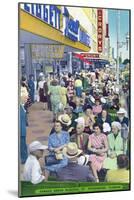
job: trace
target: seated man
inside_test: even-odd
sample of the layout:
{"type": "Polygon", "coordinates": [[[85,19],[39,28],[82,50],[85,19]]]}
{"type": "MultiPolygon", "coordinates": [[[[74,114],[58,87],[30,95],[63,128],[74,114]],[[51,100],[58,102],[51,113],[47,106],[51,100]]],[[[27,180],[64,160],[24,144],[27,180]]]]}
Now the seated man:
{"type": "Polygon", "coordinates": [[[23,175],[25,181],[29,181],[33,183],[33,184],[37,184],[41,182],[47,178],[45,178],[45,174],[41,169],[41,165],[40,167],[39,159],[43,157],[43,151],[48,148],[47,146],[43,145],[38,141],[35,141],[30,144],[29,145],[29,149],[30,155],[28,157],[24,166],[24,170],[23,175]]]}
{"type": "Polygon", "coordinates": [[[93,175],[92,176],[92,171],[90,170],[88,166],[80,165],[78,163],[78,157],[82,152],[82,150],[78,149],[77,144],[73,142],[70,142],[64,150],[64,154],[68,159],[68,165],[62,168],[57,171],[57,180],[62,181],[79,181],[86,182],[87,181],[91,182],[95,182],[95,179],[93,175]]]}
{"type": "Polygon", "coordinates": [[[84,133],[84,127],[85,129],[84,124],[80,123],[78,123],[76,127],[76,133],[72,135],[70,139],[72,141],[70,142],[74,142],[79,146],[77,147],[83,151],[83,153],[87,153],[88,148],[88,144],[89,136],[87,133],[84,133]]]}
{"type": "Polygon", "coordinates": [[[128,158],[125,154],[121,154],[117,156],[117,161],[118,169],[112,170],[108,170],[106,177],[106,181],[109,182],[127,183],[131,182],[130,181],[129,176],[129,170],[127,170],[128,166],[129,163],[128,158]]]}

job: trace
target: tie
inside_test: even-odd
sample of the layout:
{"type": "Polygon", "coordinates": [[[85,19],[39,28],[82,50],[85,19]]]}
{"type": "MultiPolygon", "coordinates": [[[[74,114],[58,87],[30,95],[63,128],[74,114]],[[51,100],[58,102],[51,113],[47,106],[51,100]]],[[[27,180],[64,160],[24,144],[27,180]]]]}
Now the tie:
{"type": "Polygon", "coordinates": [[[84,136],[80,135],[80,147],[83,151],[84,150],[83,145],[83,137],[84,136]]]}

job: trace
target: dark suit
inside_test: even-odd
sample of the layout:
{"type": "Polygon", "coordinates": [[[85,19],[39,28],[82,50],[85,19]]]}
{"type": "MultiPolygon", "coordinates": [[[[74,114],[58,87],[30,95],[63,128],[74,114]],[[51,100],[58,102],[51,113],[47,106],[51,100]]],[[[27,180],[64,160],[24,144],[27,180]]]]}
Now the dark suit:
{"type": "MultiPolygon", "coordinates": [[[[104,122],[102,119],[102,115],[100,114],[99,114],[96,120],[97,123],[99,124],[103,124],[104,122]]],[[[110,115],[107,115],[105,122],[106,123],[110,123],[108,124],[111,125],[111,119],[110,115]]]]}
{"type": "Polygon", "coordinates": [[[89,182],[95,182],[95,180],[94,176],[93,176],[91,171],[90,171],[88,166],[83,166],[79,165],[76,163],[67,163],[69,164],[65,167],[58,170],[57,175],[57,180],[60,181],[74,181],[89,182]]]}
{"type": "Polygon", "coordinates": [[[117,121],[121,123],[121,125],[126,124],[128,127],[129,123],[129,119],[126,117],[125,116],[121,122],[120,119],[117,117],[115,121],[117,121]]]}
{"type": "Polygon", "coordinates": [[[70,139],[71,142],[75,142],[78,146],[78,147],[83,150],[84,153],[87,153],[88,147],[89,135],[86,133],[82,133],[83,137],[82,147],[80,148],[78,142],[78,135],[77,134],[73,134],[70,139]]]}

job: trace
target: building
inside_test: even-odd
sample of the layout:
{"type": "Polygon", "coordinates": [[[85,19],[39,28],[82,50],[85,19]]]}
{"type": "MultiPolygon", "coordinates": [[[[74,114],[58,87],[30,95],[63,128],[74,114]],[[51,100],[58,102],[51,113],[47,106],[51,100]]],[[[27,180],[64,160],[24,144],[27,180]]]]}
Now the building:
{"type": "Polygon", "coordinates": [[[20,3],[19,12],[19,45],[20,49],[19,54],[20,74],[30,75],[31,73],[35,75],[35,79],[37,77],[39,72],[42,71],[45,73],[59,73],[63,69],[72,72],[72,57],[71,52],[89,52],[91,49],[91,43],[90,45],[91,38],[88,23],[87,18],[81,8],[73,7],[69,7],[52,5],[40,4],[20,3]]]}

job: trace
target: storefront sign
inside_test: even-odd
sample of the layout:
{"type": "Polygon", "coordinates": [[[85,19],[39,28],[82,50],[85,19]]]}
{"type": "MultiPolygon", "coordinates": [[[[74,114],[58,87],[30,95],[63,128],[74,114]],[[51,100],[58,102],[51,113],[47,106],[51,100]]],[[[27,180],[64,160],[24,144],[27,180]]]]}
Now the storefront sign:
{"type": "Polygon", "coordinates": [[[70,18],[66,17],[65,28],[64,32],[65,36],[74,41],[78,41],[78,35],[79,25],[79,21],[78,20],[74,21],[73,19],[68,19],[70,18]]]}
{"type": "Polygon", "coordinates": [[[74,53],[73,56],[76,58],[78,58],[82,61],[89,64],[91,64],[93,63],[83,57],[81,54],[74,53]]]}
{"type": "Polygon", "coordinates": [[[102,9],[98,9],[97,11],[98,25],[98,51],[100,54],[103,50],[103,10],[102,9]]]}
{"type": "Polygon", "coordinates": [[[86,33],[80,29],[79,34],[79,41],[84,44],[88,46],[90,46],[90,36],[86,33]]]}
{"type": "Polygon", "coordinates": [[[49,59],[58,58],[63,58],[64,52],[64,45],[54,45],[48,44],[50,45],[44,44],[46,45],[38,44],[33,44],[32,46],[31,44],[32,54],[32,59],[40,59],[51,58],[49,59]]]}
{"type": "Polygon", "coordinates": [[[60,16],[61,12],[60,9],[58,9],[55,5],[35,4],[31,4],[23,3],[25,4],[21,4],[21,8],[25,10],[27,12],[42,20],[52,26],[57,29],[60,29],[60,16]]]}
{"type": "Polygon", "coordinates": [[[81,53],[81,57],[82,56],[85,58],[99,58],[99,54],[94,54],[96,53],[92,54],[94,53],[81,53]]]}
{"type": "Polygon", "coordinates": [[[65,6],[63,9],[63,34],[67,37],[73,41],[76,41],[74,42],[78,41],[88,46],[90,45],[90,36],[85,32],[81,30],[79,21],[77,20],[75,20],[71,18],[70,17],[68,9],[65,6]]]}

